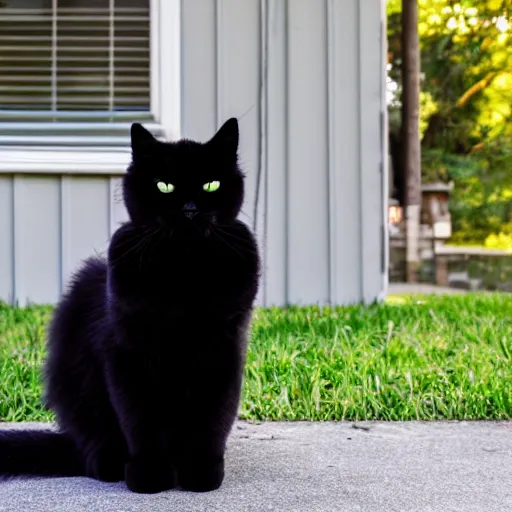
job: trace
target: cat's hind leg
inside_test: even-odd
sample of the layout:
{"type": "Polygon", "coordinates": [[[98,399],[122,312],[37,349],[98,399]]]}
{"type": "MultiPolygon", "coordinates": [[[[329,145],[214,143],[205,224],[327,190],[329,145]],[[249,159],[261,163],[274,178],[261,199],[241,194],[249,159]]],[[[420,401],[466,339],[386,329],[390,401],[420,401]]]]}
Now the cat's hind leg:
{"type": "Polygon", "coordinates": [[[63,429],[70,433],[83,460],[86,476],[106,482],[116,482],[124,480],[124,470],[128,457],[127,447],[121,431],[117,423],[117,419],[109,403],[96,396],[96,400],[78,399],[75,403],[66,404],[66,414],[61,416],[60,424],[63,429]]]}
{"type": "Polygon", "coordinates": [[[111,333],[104,302],[106,275],[106,265],[104,260],[90,258],[74,277],[68,293],[64,295],[54,314],[48,333],[48,356],[45,367],[46,393],[46,403],[56,414],[59,425],[72,439],[82,459],[87,476],[106,481],[118,481],[123,479],[127,451],[117,418],[111,405],[104,376],[103,363],[103,345],[111,333]]]}

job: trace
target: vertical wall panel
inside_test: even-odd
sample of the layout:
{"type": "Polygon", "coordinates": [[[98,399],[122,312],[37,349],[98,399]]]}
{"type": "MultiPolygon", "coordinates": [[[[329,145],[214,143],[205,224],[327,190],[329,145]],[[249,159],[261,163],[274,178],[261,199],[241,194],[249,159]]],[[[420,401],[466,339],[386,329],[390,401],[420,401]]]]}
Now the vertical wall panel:
{"type": "Polygon", "coordinates": [[[12,177],[8,176],[0,176],[0,301],[11,302],[13,298],[13,275],[14,269],[13,246],[13,183],[12,177]]]}
{"type": "Polygon", "coordinates": [[[376,5],[374,9],[363,9],[359,6],[359,16],[360,72],[359,76],[360,98],[360,138],[361,214],[362,256],[363,260],[362,283],[362,298],[366,303],[375,300],[384,287],[383,249],[383,231],[384,227],[383,214],[384,208],[383,185],[384,159],[382,139],[383,135],[382,118],[384,111],[382,101],[384,96],[382,91],[384,66],[383,59],[383,47],[386,43],[381,10],[376,5]]]}
{"type": "Polygon", "coordinates": [[[295,303],[325,303],[329,301],[328,188],[327,157],[327,115],[326,19],[325,2],[316,0],[292,0],[287,2],[288,30],[288,80],[288,111],[288,183],[288,274],[289,300],[295,303]]]}
{"type": "Polygon", "coordinates": [[[83,260],[96,254],[104,254],[107,247],[110,232],[109,197],[109,182],[107,177],[64,177],[62,183],[62,279],[65,287],[71,274],[76,270],[83,260]]]}
{"type": "Polygon", "coordinates": [[[124,205],[123,199],[122,182],[122,178],[110,178],[109,183],[110,220],[110,236],[118,229],[121,224],[129,220],[128,214],[124,205]]]}
{"type": "Polygon", "coordinates": [[[217,128],[216,81],[216,0],[182,1],[182,22],[183,26],[182,39],[182,68],[183,72],[182,81],[182,93],[183,97],[182,108],[182,135],[189,138],[206,141],[211,137],[217,128]]]}
{"type": "Polygon", "coordinates": [[[383,256],[381,263],[383,270],[381,277],[381,284],[380,289],[376,291],[378,300],[383,300],[386,296],[388,292],[389,276],[389,248],[390,240],[388,226],[388,210],[389,186],[390,182],[388,177],[389,173],[390,158],[389,153],[389,124],[387,104],[387,89],[385,79],[387,72],[388,49],[387,34],[387,15],[385,2],[381,2],[380,9],[381,26],[380,35],[380,75],[378,79],[380,83],[381,133],[381,141],[380,156],[382,164],[381,167],[381,195],[382,201],[381,205],[382,243],[381,249],[383,256]]]}
{"type": "Polygon", "coordinates": [[[287,170],[286,151],[286,95],[286,3],[282,0],[269,0],[268,11],[267,43],[268,47],[267,80],[266,142],[267,208],[265,215],[266,237],[265,300],[267,305],[281,305],[288,303],[287,280],[287,233],[286,174],[287,170]]]}
{"type": "Polygon", "coordinates": [[[347,0],[343,2],[328,0],[327,20],[328,24],[328,75],[329,165],[329,203],[331,300],[335,303],[358,302],[361,297],[362,248],[361,243],[361,219],[360,200],[361,196],[359,127],[360,121],[359,103],[361,98],[359,92],[359,36],[358,24],[354,22],[358,15],[358,0],[347,0]]]}
{"type": "Polygon", "coordinates": [[[217,52],[216,56],[217,68],[217,125],[221,124],[230,117],[238,117],[240,129],[240,163],[246,173],[246,198],[243,209],[244,213],[243,218],[246,222],[252,223],[256,185],[259,163],[259,114],[260,33],[259,29],[260,7],[258,0],[217,0],[217,52]]]}
{"type": "Polygon", "coordinates": [[[21,306],[28,302],[37,303],[54,303],[60,295],[61,283],[60,266],[61,262],[60,249],[60,180],[56,177],[35,177],[23,175],[14,175],[14,272],[16,296],[21,306]]]}

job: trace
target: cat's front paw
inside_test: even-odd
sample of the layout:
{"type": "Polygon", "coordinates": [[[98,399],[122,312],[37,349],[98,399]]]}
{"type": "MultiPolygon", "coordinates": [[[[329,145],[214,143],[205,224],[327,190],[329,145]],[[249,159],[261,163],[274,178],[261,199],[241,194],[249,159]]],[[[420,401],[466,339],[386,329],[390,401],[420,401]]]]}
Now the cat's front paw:
{"type": "Polygon", "coordinates": [[[183,467],[179,468],[178,475],[178,481],[181,488],[187,491],[200,492],[206,492],[218,489],[222,484],[224,477],[224,459],[214,461],[197,461],[193,464],[191,460],[183,467]]]}
{"type": "Polygon", "coordinates": [[[134,458],[126,464],[125,471],[125,479],[128,489],[137,493],[151,494],[166,491],[174,488],[177,484],[176,473],[174,468],[170,459],[158,456],[139,456],[134,458]]]}

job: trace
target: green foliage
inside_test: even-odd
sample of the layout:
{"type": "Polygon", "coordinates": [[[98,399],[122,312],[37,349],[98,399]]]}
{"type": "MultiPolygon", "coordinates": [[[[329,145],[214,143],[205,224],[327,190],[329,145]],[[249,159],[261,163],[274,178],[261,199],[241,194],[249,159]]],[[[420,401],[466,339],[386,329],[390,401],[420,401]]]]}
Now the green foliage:
{"type": "MultiPolygon", "coordinates": [[[[241,414],[243,418],[278,420],[364,420],[497,419],[512,418],[512,325],[510,321],[511,296],[506,294],[477,294],[466,296],[395,298],[386,304],[363,307],[258,309],[255,314],[247,360],[241,414]]],[[[40,366],[44,355],[44,331],[51,313],[48,308],[16,309],[0,305],[0,421],[49,420],[54,417],[41,406],[40,366]]]]}
{"type": "Polygon", "coordinates": [[[497,234],[492,233],[487,237],[484,243],[485,247],[496,249],[512,250],[512,235],[504,232],[501,232],[497,234]]]}
{"type": "Polygon", "coordinates": [[[422,150],[422,172],[425,181],[453,181],[455,185],[450,201],[450,210],[452,214],[454,234],[452,242],[463,243],[483,243],[489,234],[507,230],[506,225],[512,225],[512,170],[510,158],[511,139],[503,137],[492,141],[480,150],[467,155],[460,155],[447,152],[441,148],[422,150]]]}
{"type": "MultiPolygon", "coordinates": [[[[420,119],[422,142],[422,172],[424,181],[454,181],[454,194],[451,201],[451,209],[454,222],[455,241],[474,240],[482,243],[489,234],[500,232],[502,225],[512,221],[512,70],[512,2],[508,0],[419,0],[419,32],[420,36],[422,77],[421,85],[423,98],[420,110],[420,119]]],[[[401,89],[400,59],[401,55],[400,26],[401,0],[388,2],[388,29],[391,78],[398,83],[398,95],[401,89]]],[[[397,130],[400,119],[396,112],[398,100],[390,109],[391,130],[397,130]]]]}

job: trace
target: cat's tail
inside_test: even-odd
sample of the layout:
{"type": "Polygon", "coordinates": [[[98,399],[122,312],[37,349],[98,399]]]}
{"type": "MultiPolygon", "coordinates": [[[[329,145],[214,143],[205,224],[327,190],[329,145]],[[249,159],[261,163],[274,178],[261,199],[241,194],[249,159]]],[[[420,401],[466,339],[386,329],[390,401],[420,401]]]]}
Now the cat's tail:
{"type": "Polygon", "coordinates": [[[20,430],[15,429],[0,431],[0,479],[7,477],[27,475],[36,476],[84,476],[83,464],[72,440],[66,433],[47,430],[20,430]]]}

